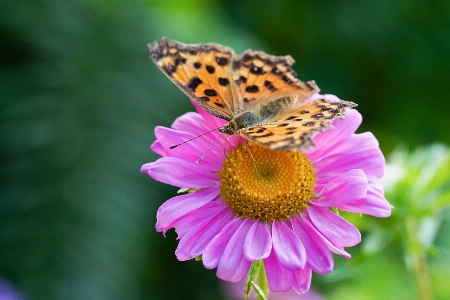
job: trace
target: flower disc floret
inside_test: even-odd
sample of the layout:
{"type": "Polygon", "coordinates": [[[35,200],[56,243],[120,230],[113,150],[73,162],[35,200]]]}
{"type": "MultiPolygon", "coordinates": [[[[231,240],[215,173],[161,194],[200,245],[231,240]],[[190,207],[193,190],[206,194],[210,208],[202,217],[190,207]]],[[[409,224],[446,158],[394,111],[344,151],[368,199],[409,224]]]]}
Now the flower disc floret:
{"type": "Polygon", "coordinates": [[[275,151],[253,144],[249,144],[248,148],[243,144],[230,152],[219,175],[221,182],[221,193],[223,198],[236,215],[263,221],[286,220],[306,209],[308,203],[313,197],[315,181],[314,169],[307,156],[298,151],[275,151]]]}

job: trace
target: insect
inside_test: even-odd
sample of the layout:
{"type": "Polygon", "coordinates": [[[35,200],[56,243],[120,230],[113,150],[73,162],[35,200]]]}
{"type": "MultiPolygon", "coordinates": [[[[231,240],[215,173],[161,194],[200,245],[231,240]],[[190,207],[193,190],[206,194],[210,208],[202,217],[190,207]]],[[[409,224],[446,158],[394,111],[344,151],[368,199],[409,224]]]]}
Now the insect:
{"type": "Polygon", "coordinates": [[[307,100],[312,96],[318,94],[319,89],[314,81],[303,82],[296,78],[296,74],[291,67],[294,62],[291,56],[273,56],[260,51],[248,50],[237,56],[231,48],[214,43],[204,44],[184,44],[167,38],[163,38],[148,45],[149,56],[160,69],[186,94],[208,112],[230,122],[217,130],[222,133],[241,136],[251,142],[276,150],[299,150],[313,145],[312,138],[318,133],[332,127],[331,120],[345,118],[346,108],[356,107],[355,103],[344,101],[332,102],[320,96],[315,100],[307,100]]]}

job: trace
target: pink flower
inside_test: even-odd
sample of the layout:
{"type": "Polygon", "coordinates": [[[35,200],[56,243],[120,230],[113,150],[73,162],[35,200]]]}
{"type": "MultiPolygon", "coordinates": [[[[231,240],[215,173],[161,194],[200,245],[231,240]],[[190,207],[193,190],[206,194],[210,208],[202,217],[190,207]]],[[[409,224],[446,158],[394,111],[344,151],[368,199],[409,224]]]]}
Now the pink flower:
{"type": "Polygon", "coordinates": [[[361,239],[358,229],[329,208],[381,217],[390,216],[391,207],[385,199],[379,178],[383,176],[385,161],[375,137],[370,132],[354,134],[362,120],[361,114],[350,108],[344,120],[332,122],[336,129],[325,131],[314,138],[315,147],[304,151],[274,151],[254,145],[249,145],[254,161],[245,147],[245,141],[234,136],[228,138],[224,150],[225,138],[216,131],[174,149],[168,148],[215,128],[224,125],[226,121],[213,116],[196,106],[198,113],[188,112],[174,121],[172,128],[156,127],[155,132],[157,140],[150,148],[163,157],[156,161],[142,166],[141,171],[161,182],[182,188],[191,188],[194,192],[174,197],[165,202],[158,210],[156,228],[159,233],[175,228],[180,241],[175,253],[178,259],[182,261],[201,256],[204,266],[210,269],[217,268],[217,276],[226,281],[237,282],[247,275],[251,262],[263,260],[270,290],[275,292],[286,291],[292,288],[300,294],[309,291],[312,273],[325,274],[333,270],[334,264],[331,252],[350,258],[344,248],[358,244],[361,239]],[[200,163],[195,162],[212,147],[200,163]]]}

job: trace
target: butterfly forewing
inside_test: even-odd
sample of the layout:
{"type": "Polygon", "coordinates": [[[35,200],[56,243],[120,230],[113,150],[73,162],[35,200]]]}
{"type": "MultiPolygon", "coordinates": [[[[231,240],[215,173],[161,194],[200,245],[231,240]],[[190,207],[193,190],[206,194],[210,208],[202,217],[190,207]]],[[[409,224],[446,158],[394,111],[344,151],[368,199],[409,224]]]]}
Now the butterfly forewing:
{"type": "Polygon", "coordinates": [[[261,105],[280,98],[296,95],[300,102],[315,94],[320,91],[314,81],[304,83],[296,78],[296,74],[291,67],[294,62],[291,56],[273,56],[260,51],[248,50],[233,59],[233,79],[237,86],[241,110],[250,109],[257,105],[261,105]]]}
{"type": "Polygon", "coordinates": [[[313,145],[312,138],[318,133],[332,127],[331,121],[335,119],[342,119],[345,115],[345,109],[356,106],[354,103],[345,101],[333,102],[323,99],[319,99],[306,104],[294,110],[284,113],[274,120],[270,122],[250,126],[239,131],[238,134],[251,141],[272,149],[281,150],[294,150],[303,149],[313,145]]]}
{"type": "Polygon", "coordinates": [[[188,45],[164,38],[160,40],[148,45],[148,51],[151,58],[160,69],[182,90],[192,99],[210,113],[214,115],[228,120],[232,119],[236,104],[229,100],[236,98],[235,86],[233,85],[231,71],[232,58],[235,52],[230,48],[216,44],[208,44],[188,45]]]}

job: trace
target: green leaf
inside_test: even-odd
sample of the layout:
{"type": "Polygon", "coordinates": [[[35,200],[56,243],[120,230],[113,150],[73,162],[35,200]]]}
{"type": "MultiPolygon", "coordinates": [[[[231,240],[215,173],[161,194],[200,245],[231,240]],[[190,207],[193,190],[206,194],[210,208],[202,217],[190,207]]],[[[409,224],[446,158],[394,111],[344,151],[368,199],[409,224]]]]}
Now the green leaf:
{"type": "Polygon", "coordinates": [[[244,295],[246,300],[249,299],[249,296],[251,292],[252,287],[254,284],[253,282],[256,278],[258,275],[260,267],[261,269],[262,262],[260,259],[259,261],[253,262],[250,268],[247,278],[245,286],[244,295]]]}
{"type": "Polygon", "coordinates": [[[267,300],[267,297],[265,295],[263,290],[256,284],[252,281],[251,282],[251,283],[253,287],[258,295],[262,300],[267,300]]]}

